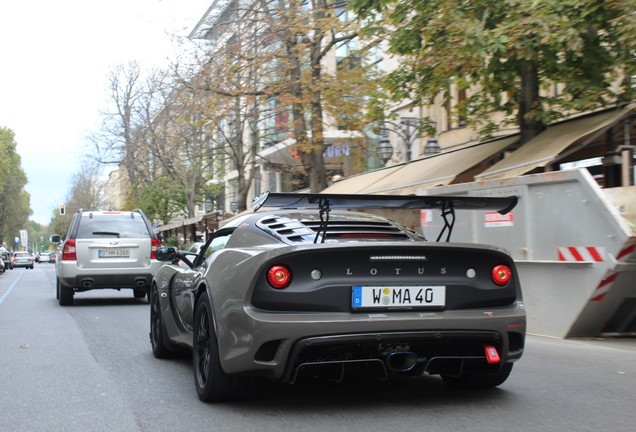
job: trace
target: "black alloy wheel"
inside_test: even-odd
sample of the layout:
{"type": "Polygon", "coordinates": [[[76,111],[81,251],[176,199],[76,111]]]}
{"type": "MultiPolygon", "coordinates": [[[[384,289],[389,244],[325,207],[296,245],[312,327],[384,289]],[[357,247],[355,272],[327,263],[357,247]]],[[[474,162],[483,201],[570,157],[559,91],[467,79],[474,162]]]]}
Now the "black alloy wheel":
{"type": "Polygon", "coordinates": [[[150,308],[150,338],[153,354],[155,357],[160,359],[169,357],[176,349],[167,340],[167,335],[165,330],[165,326],[162,315],[158,289],[154,284],[149,294],[150,308]]]}
{"type": "Polygon", "coordinates": [[[214,327],[211,303],[208,295],[205,291],[197,301],[195,309],[193,344],[193,361],[195,385],[199,398],[206,402],[216,402],[229,401],[249,398],[255,393],[256,385],[254,377],[229,375],[224,372],[220,363],[218,343],[214,327]]]}
{"type": "Polygon", "coordinates": [[[139,299],[146,297],[147,293],[146,290],[142,289],[135,289],[133,290],[134,298],[139,299]]]}

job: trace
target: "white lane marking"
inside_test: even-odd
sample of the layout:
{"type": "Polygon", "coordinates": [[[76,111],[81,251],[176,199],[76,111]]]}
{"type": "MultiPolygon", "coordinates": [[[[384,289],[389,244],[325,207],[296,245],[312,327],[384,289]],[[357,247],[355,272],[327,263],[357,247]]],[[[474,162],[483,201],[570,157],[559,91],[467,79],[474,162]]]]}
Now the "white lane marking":
{"type": "Polygon", "coordinates": [[[11,292],[15,286],[21,278],[23,276],[24,272],[21,272],[14,282],[10,285],[6,291],[0,298],[0,304],[2,304],[5,299],[11,292]]]}

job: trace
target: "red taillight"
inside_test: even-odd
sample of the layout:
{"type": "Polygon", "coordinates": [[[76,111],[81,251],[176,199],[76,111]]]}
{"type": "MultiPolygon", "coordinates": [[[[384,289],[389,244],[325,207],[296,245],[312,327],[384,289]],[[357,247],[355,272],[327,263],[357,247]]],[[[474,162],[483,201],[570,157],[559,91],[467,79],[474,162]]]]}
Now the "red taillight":
{"type": "Polygon", "coordinates": [[[156,259],[156,253],[158,248],[161,247],[161,242],[156,238],[151,238],[151,248],[150,259],[156,259]]]}
{"type": "Polygon", "coordinates": [[[504,265],[496,265],[492,270],[491,276],[493,281],[496,285],[503,286],[509,283],[512,275],[511,270],[508,266],[504,265]]]}
{"type": "Polygon", "coordinates": [[[69,239],[65,241],[62,252],[62,260],[69,260],[73,261],[77,260],[76,253],[76,244],[75,239],[69,239]]]}
{"type": "Polygon", "coordinates": [[[290,270],[286,267],[282,265],[273,265],[269,270],[267,274],[267,280],[269,284],[273,287],[277,289],[281,289],[285,288],[290,284],[291,280],[291,274],[290,270]]]}

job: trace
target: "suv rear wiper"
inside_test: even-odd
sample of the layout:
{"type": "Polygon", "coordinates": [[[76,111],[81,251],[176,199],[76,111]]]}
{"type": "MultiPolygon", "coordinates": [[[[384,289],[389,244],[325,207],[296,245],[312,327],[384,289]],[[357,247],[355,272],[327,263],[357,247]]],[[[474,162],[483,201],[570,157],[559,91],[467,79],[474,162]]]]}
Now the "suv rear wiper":
{"type": "Polygon", "coordinates": [[[110,235],[115,236],[119,238],[120,237],[120,233],[116,232],[102,231],[95,231],[97,232],[92,232],[93,235],[110,235]]]}

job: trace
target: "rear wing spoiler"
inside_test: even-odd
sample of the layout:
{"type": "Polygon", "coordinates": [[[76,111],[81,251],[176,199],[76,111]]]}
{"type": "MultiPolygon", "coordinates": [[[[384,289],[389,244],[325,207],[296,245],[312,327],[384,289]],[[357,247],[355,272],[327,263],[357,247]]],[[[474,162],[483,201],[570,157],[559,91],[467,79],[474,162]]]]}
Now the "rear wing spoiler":
{"type": "Polygon", "coordinates": [[[454,196],[378,195],[330,194],[295,193],[275,193],[265,192],[254,199],[252,206],[254,213],[263,207],[293,209],[314,209],[319,210],[321,225],[313,242],[317,242],[322,232],[323,243],[329,221],[329,211],[334,208],[349,209],[439,209],[444,222],[443,226],[436,240],[439,241],[446,232],[446,241],[449,242],[455,220],[455,210],[469,210],[496,211],[502,214],[508,214],[516,205],[519,199],[515,196],[499,197],[454,196]]]}
{"type": "Polygon", "coordinates": [[[497,197],[453,196],[379,195],[331,194],[291,193],[276,193],[264,192],[253,200],[252,207],[255,212],[262,207],[270,207],[292,209],[334,209],[338,208],[355,209],[441,209],[497,211],[501,214],[505,214],[511,211],[516,205],[519,199],[515,196],[497,197]]]}

